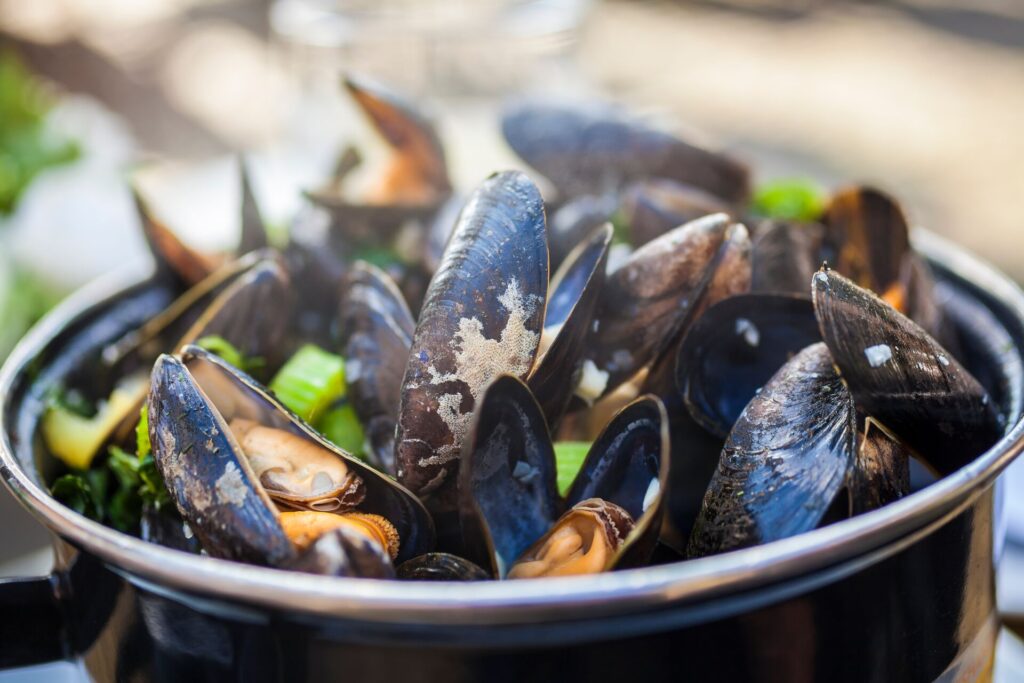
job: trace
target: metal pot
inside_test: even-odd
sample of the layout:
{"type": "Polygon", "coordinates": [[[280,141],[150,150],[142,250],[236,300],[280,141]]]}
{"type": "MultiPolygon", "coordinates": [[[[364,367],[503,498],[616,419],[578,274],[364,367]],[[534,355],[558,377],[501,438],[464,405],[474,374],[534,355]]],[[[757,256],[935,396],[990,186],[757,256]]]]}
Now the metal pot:
{"type": "MultiPolygon", "coordinates": [[[[885,508],[784,541],[699,560],[595,576],[508,583],[434,584],[335,579],[295,574],[184,554],[146,543],[88,520],[52,500],[42,482],[49,464],[36,433],[46,389],[95,357],[97,335],[110,339],[138,324],[149,285],[142,279],[131,286],[85,291],[56,310],[23,341],[0,374],[3,436],[0,469],[7,486],[57,536],[58,564],[51,577],[0,582],[0,661],[3,665],[81,656],[95,678],[156,679],[322,680],[339,677],[355,681],[639,680],[866,681],[985,680],[990,674],[997,628],[993,562],[997,544],[992,482],[1024,447],[1024,423],[1016,419],[1005,438],[970,465],[927,488],[885,508]]],[[[972,310],[992,313],[1012,342],[999,357],[985,357],[967,344],[967,364],[985,381],[1003,386],[995,395],[1018,416],[1024,383],[1019,350],[1024,348],[1024,294],[1004,276],[932,235],[917,233],[917,246],[934,264],[938,277],[969,298],[972,310]]]]}

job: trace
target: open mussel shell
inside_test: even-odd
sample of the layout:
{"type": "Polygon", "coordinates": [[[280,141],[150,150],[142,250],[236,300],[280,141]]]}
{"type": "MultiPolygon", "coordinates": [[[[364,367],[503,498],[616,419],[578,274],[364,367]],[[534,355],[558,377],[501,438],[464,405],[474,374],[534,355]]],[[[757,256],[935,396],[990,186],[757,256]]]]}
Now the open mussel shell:
{"type": "Polygon", "coordinates": [[[618,550],[611,566],[620,567],[638,566],[647,561],[659,534],[670,467],[670,450],[668,417],[661,401],[652,396],[643,396],[630,403],[617,413],[594,442],[578,474],[566,495],[567,505],[572,506],[582,501],[597,498],[617,505],[629,514],[634,524],[630,533],[618,550]]]}
{"type": "Polygon", "coordinates": [[[630,243],[637,248],[674,228],[709,214],[731,212],[731,207],[725,201],[701,189],[662,178],[656,178],[633,183],[624,190],[620,209],[623,220],[627,228],[630,243]]]}
{"type": "Polygon", "coordinates": [[[475,405],[492,379],[505,372],[525,379],[533,364],[543,325],[548,284],[548,260],[543,203],[538,189],[522,172],[505,172],[492,175],[475,191],[461,213],[437,273],[433,277],[417,323],[402,385],[396,446],[399,481],[421,496],[446,485],[453,486],[460,450],[468,434],[475,405]]]}
{"type": "Polygon", "coordinates": [[[984,388],[957,360],[918,325],[873,294],[834,271],[823,270],[815,275],[812,282],[814,305],[823,339],[859,407],[915,451],[918,457],[940,474],[947,474],[966,464],[995,443],[1002,435],[1004,425],[984,388]]]}
{"type": "Polygon", "coordinates": [[[832,365],[832,358],[824,344],[818,343],[802,351],[779,370],[747,406],[730,433],[691,535],[687,553],[689,557],[700,557],[789,537],[818,527],[843,487],[854,456],[856,433],[856,416],[852,397],[832,365]]]}
{"type": "MultiPolygon", "coordinates": [[[[204,337],[215,335],[224,338],[247,357],[268,359],[279,347],[285,333],[286,319],[275,306],[287,310],[290,294],[288,279],[279,264],[272,258],[256,259],[257,253],[242,260],[242,270],[231,269],[219,275],[215,281],[201,283],[174,302],[170,308],[105,351],[105,356],[125,373],[132,367],[145,368],[160,352],[173,352],[204,337]],[[190,325],[182,332],[184,324],[190,325]]],[[[150,386],[146,378],[130,385],[133,394],[130,401],[125,401],[120,415],[105,438],[100,443],[98,452],[105,452],[109,445],[130,446],[134,444],[136,426],[150,386]]]]}
{"type": "Polygon", "coordinates": [[[776,294],[744,294],[724,299],[707,310],[688,331],[679,350],[676,371],[677,384],[689,413],[703,427],[720,438],[726,437],[743,410],[761,387],[796,353],[821,339],[810,297],[776,294]]]}
{"type": "MultiPolygon", "coordinates": [[[[282,528],[265,477],[260,477],[238,441],[239,423],[254,424],[279,441],[287,441],[289,455],[312,450],[319,464],[326,460],[342,471],[357,476],[361,495],[359,512],[381,516],[394,526],[400,541],[398,560],[409,558],[432,549],[434,538],[432,521],[416,497],[396,483],[337,448],[288,411],[251,378],[204,350],[187,346],[180,359],[162,355],[154,368],[149,399],[149,427],[155,458],[181,512],[211,555],[277,566],[291,559],[295,552],[282,528]]],[[[327,489],[313,476],[311,495],[327,489]]],[[[332,486],[340,482],[340,476],[332,478],[332,486]]]]}
{"type": "Polygon", "coordinates": [[[749,173],[745,166],[724,156],[702,149],[625,114],[619,109],[600,103],[555,103],[534,100],[517,102],[507,107],[502,116],[502,131],[507,142],[520,157],[554,184],[563,198],[614,191],[632,181],[648,178],[665,178],[700,188],[731,203],[744,203],[749,193],[749,173]]]}
{"type": "Polygon", "coordinates": [[[447,553],[428,553],[406,561],[396,568],[396,577],[401,580],[424,581],[477,581],[492,578],[489,573],[474,563],[461,557],[447,553]]]}
{"type": "Polygon", "coordinates": [[[595,331],[591,336],[589,358],[599,370],[609,374],[605,391],[611,391],[659,357],[680,333],[690,319],[692,311],[711,280],[732,221],[725,214],[715,214],[681,226],[635,251],[623,265],[609,275],[596,316],[595,331]]]}
{"type": "Polygon", "coordinates": [[[350,400],[363,428],[370,448],[368,454],[375,466],[392,475],[396,472],[394,456],[394,438],[402,379],[412,340],[415,322],[397,286],[382,270],[364,262],[357,262],[347,277],[340,307],[340,320],[343,354],[346,360],[346,378],[350,400]]]}
{"type": "Polygon", "coordinates": [[[541,341],[541,349],[528,382],[530,389],[540,403],[550,428],[554,431],[571,398],[578,381],[584,358],[585,346],[604,283],[608,252],[612,237],[612,227],[607,224],[596,230],[569,255],[552,279],[541,341]]]}
{"type": "Polygon", "coordinates": [[[138,368],[147,368],[160,353],[173,350],[173,346],[187,335],[191,329],[195,329],[196,322],[229,287],[256,265],[270,258],[272,252],[254,252],[226,264],[198,284],[185,291],[167,307],[138,328],[127,333],[103,349],[102,360],[119,374],[127,374],[138,368]]]}
{"type": "Polygon", "coordinates": [[[343,78],[343,87],[366,114],[394,152],[394,159],[378,189],[381,201],[398,203],[419,202],[432,203],[449,195],[451,188],[443,146],[433,123],[413,105],[397,94],[364,79],[349,75],[343,78]]]}
{"type": "Polygon", "coordinates": [[[335,177],[327,186],[306,193],[312,201],[330,212],[340,230],[359,240],[394,234],[405,221],[411,219],[426,220],[451,193],[444,150],[431,121],[398,95],[364,79],[347,76],[343,80],[343,87],[369,119],[391,149],[391,155],[385,168],[361,197],[351,197],[344,191],[345,177],[361,161],[357,152],[343,156],[335,177]]]}
{"type": "Polygon", "coordinates": [[[387,552],[377,543],[363,535],[356,533],[345,527],[341,527],[324,533],[287,565],[286,569],[327,576],[384,579],[395,579],[395,569],[387,552]]]}
{"type": "Polygon", "coordinates": [[[751,291],[756,292],[807,294],[808,290],[807,284],[822,262],[821,252],[823,235],[823,228],[819,224],[769,220],[761,223],[753,239],[752,252],[752,274],[751,291]]]}
{"type": "Polygon", "coordinates": [[[546,533],[561,513],[563,505],[556,488],[556,463],[551,439],[540,407],[526,386],[517,377],[500,376],[489,386],[475,416],[473,433],[461,456],[462,464],[459,475],[459,504],[464,548],[462,554],[491,573],[495,578],[504,578],[511,565],[529,546],[546,533]]]}
{"type": "Polygon", "coordinates": [[[843,189],[833,195],[822,219],[825,226],[824,240],[825,258],[832,267],[861,286],[871,289],[881,296],[904,297],[892,288],[901,288],[900,278],[904,261],[911,252],[908,223],[899,204],[887,194],[873,188],[857,186],[843,189]]]}
{"type": "Polygon", "coordinates": [[[564,515],[595,515],[610,532],[614,545],[601,568],[636,565],[645,561],[657,537],[663,509],[663,492],[668,478],[668,426],[663,405],[652,396],[636,400],[619,412],[593,444],[564,502],[556,490],[556,463],[552,444],[539,406],[522,381],[505,375],[492,382],[476,415],[473,437],[463,454],[459,486],[464,555],[500,578],[504,578],[523,554],[541,548],[564,515]]]}

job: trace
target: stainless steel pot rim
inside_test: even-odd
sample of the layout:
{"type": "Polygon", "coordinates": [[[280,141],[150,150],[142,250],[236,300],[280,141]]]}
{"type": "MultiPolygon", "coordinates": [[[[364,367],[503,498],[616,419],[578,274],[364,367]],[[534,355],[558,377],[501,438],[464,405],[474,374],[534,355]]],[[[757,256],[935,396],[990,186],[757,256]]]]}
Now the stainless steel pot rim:
{"type": "MultiPolygon", "coordinates": [[[[199,557],[151,544],[96,523],[59,504],[25,472],[15,458],[9,434],[10,397],[13,384],[39,350],[49,343],[69,320],[140,279],[139,272],[120,275],[85,288],[56,308],[19,344],[0,372],[0,474],[26,507],[57,534],[98,557],[149,589],[227,600],[231,603],[369,621],[427,624],[505,624],[573,619],[599,615],[630,615],[666,605],[698,603],[825,570],[876,550],[969,504],[987,488],[1024,447],[1024,419],[1019,419],[1003,439],[972,463],[928,488],[878,510],[782,541],[702,559],[593,576],[516,582],[491,582],[450,584],[326,578],[199,557]]],[[[914,246],[948,270],[986,290],[1024,323],[1024,294],[1012,281],[981,261],[936,235],[917,229],[914,246]]]]}

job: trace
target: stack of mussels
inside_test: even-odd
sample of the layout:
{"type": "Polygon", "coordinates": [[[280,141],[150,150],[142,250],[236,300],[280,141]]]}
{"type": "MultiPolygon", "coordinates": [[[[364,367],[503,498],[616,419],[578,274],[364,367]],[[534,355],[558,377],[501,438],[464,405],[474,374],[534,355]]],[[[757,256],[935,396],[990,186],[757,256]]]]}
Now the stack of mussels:
{"type": "Polygon", "coordinates": [[[346,88],[390,146],[391,157],[370,186],[355,189],[348,172],[359,163],[359,150],[347,149],[330,184],[309,193],[312,207],[282,250],[270,250],[250,193],[244,192],[242,256],[200,254],[184,246],[140,204],[147,236],[158,263],[150,297],[160,308],[144,326],[103,349],[100,360],[123,394],[88,457],[131,442],[137,424],[174,504],[143,511],[142,538],[215,557],[336,576],[436,579],[526,578],[591,573],[714,554],[787,537],[877,508],[910,493],[912,481],[951,473],[991,446],[1003,432],[1003,418],[981,384],[958,361],[957,293],[935,284],[926,263],[911,249],[905,217],[895,201],[875,190],[854,187],[835,194],[813,222],[750,217],[747,168],[604,105],[522,102],[504,111],[502,129],[508,144],[544,182],[548,203],[526,173],[492,174],[466,198],[453,193],[441,144],[429,120],[390,93],[348,79],[346,88]],[[348,400],[364,436],[359,458],[263,383],[308,343],[344,358],[348,400]],[[574,458],[555,446],[567,441],[586,443],[574,458]]]}

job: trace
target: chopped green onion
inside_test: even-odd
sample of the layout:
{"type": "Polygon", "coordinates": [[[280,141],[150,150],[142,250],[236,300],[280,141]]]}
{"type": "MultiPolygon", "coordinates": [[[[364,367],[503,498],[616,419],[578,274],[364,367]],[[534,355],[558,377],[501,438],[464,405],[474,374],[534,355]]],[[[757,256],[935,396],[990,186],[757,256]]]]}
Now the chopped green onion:
{"type": "Polygon", "coordinates": [[[562,441],[554,443],[554,448],[556,460],[557,483],[560,496],[565,496],[579,472],[591,446],[590,442],[562,441]]]}
{"type": "Polygon", "coordinates": [[[361,458],[365,456],[363,428],[350,403],[346,402],[342,405],[331,409],[324,413],[316,424],[317,429],[329,440],[352,455],[361,458]]]}
{"type": "Polygon", "coordinates": [[[201,338],[195,342],[196,345],[211,353],[215,354],[234,367],[245,370],[245,359],[235,346],[222,337],[213,335],[201,338]]]}
{"type": "Polygon", "coordinates": [[[805,179],[784,179],[770,182],[762,185],[755,191],[751,209],[755,214],[770,218],[805,221],[815,220],[820,217],[824,209],[825,202],[821,188],[813,182],[805,179]]]}
{"type": "Polygon", "coordinates": [[[308,423],[314,424],[330,405],[345,395],[344,361],[341,357],[327,352],[312,344],[307,344],[297,351],[278,372],[271,382],[269,387],[283,404],[308,423]]]}
{"type": "Polygon", "coordinates": [[[151,451],[151,446],[148,428],[148,402],[143,404],[140,414],[140,418],[136,428],[136,458],[140,460],[149,455],[151,451]]]}

